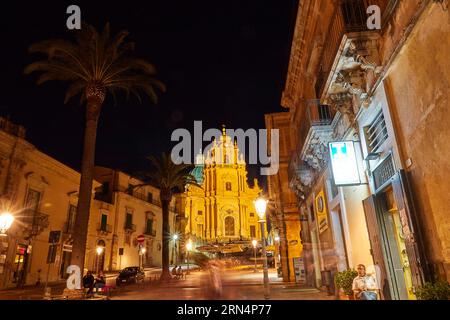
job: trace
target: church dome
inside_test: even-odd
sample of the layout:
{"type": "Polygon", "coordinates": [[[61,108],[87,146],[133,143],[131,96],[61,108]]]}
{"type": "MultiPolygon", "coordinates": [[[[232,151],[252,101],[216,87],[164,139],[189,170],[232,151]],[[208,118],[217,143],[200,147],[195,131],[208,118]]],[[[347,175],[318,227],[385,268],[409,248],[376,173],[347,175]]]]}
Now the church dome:
{"type": "Polygon", "coordinates": [[[195,178],[198,184],[202,184],[203,180],[203,165],[197,165],[191,172],[191,173],[195,178]]]}

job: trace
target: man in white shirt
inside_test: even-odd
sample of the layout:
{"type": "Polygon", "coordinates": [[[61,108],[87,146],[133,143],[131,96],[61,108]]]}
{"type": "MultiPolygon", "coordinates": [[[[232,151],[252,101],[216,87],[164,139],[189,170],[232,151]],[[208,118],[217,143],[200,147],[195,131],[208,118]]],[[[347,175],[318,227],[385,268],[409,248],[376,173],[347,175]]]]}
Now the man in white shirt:
{"type": "Polygon", "coordinates": [[[357,267],[358,276],[353,280],[352,289],[355,294],[356,298],[360,300],[377,300],[377,285],[375,279],[371,276],[366,274],[366,269],[364,265],[360,264],[357,267]]]}

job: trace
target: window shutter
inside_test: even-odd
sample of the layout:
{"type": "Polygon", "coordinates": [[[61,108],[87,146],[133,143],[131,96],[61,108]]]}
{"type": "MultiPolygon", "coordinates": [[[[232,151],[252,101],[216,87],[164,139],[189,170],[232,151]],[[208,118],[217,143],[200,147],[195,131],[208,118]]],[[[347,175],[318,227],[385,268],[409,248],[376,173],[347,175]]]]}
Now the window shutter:
{"type": "Polygon", "coordinates": [[[378,266],[380,270],[380,277],[379,281],[382,298],[386,300],[390,300],[390,292],[389,285],[387,277],[386,269],[380,237],[380,230],[377,217],[376,202],[375,197],[371,196],[363,201],[364,210],[366,218],[366,223],[368,231],[371,247],[371,253],[373,257],[374,264],[378,266]]]}

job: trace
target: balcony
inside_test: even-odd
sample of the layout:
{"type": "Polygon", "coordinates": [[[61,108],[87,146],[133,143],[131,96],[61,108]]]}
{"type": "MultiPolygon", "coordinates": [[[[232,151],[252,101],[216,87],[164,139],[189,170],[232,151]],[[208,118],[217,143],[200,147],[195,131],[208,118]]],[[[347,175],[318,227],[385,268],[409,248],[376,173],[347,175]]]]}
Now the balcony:
{"type": "Polygon", "coordinates": [[[161,207],[161,202],[158,200],[160,199],[156,199],[153,197],[149,197],[147,193],[135,191],[136,190],[127,190],[126,193],[131,196],[138,199],[155,205],[161,207]]]}
{"type": "Polygon", "coordinates": [[[35,210],[29,209],[25,209],[27,210],[22,211],[20,215],[16,218],[21,222],[23,232],[25,236],[30,238],[35,237],[45,230],[49,225],[49,215],[35,210]]]}
{"type": "Polygon", "coordinates": [[[321,98],[330,74],[342,44],[346,39],[357,38],[361,36],[361,33],[378,33],[380,30],[371,30],[367,29],[367,8],[372,5],[378,5],[382,13],[382,28],[387,23],[396,7],[399,0],[343,0],[341,5],[336,7],[336,11],[332,17],[322,54],[321,63],[318,69],[317,79],[315,88],[317,97],[321,98]]]}
{"type": "MultiPolygon", "coordinates": [[[[326,105],[322,105],[318,99],[315,99],[307,101],[305,114],[304,119],[300,128],[299,129],[299,137],[297,150],[302,156],[306,148],[308,148],[308,144],[314,136],[325,137],[326,143],[333,130],[332,126],[333,122],[336,113],[330,106],[326,105]]],[[[303,156],[300,157],[303,159],[303,156]]]]}
{"type": "Polygon", "coordinates": [[[144,235],[155,237],[156,237],[156,230],[152,229],[154,230],[149,230],[145,228],[144,231],[144,235]]]}
{"type": "Polygon", "coordinates": [[[128,232],[132,232],[130,233],[136,232],[136,225],[134,224],[125,223],[124,226],[124,230],[128,232]]]}
{"type": "Polygon", "coordinates": [[[109,224],[105,224],[99,223],[97,226],[97,231],[101,233],[108,234],[106,233],[111,233],[112,231],[112,226],[109,224]]]}

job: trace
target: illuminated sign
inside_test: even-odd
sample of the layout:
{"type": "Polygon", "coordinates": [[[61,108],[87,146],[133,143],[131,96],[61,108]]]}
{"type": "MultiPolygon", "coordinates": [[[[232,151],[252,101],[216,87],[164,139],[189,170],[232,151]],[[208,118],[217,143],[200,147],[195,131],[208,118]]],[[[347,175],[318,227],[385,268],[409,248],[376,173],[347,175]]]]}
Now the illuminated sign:
{"type": "Polygon", "coordinates": [[[340,142],[333,142],[329,143],[329,148],[332,170],[335,184],[338,186],[353,185],[357,185],[361,184],[359,172],[357,162],[355,149],[353,141],[344,141],[340,142]]]}

